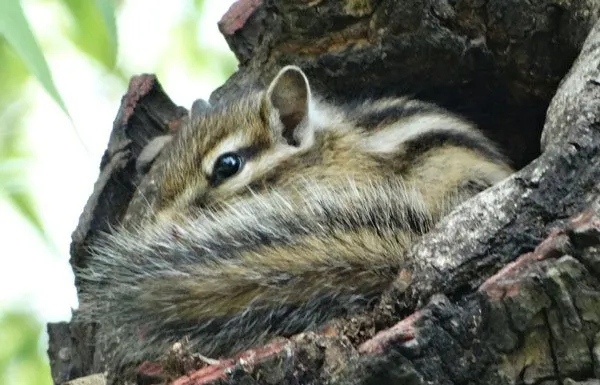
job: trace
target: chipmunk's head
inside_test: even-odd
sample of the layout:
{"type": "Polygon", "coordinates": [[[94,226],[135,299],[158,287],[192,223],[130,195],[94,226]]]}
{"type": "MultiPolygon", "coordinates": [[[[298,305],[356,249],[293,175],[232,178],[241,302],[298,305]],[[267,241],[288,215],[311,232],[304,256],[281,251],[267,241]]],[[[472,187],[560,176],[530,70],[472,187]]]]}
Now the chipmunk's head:
{"type": "Polygon", "coordinates": [[[207,109],[201,116],[193,117],[172,142],[159,185],[159,210],[171,209],[180,212],[192,207],[204,207],[236,195],[266,175],[285,159],[300,151],[311,146],[314,136],[314,123],[311,119],[311,94],[308,80],[300,68],[288,65],[282,69],[272,81],[266,90],[246,96],[237,101],[207,109]]]}

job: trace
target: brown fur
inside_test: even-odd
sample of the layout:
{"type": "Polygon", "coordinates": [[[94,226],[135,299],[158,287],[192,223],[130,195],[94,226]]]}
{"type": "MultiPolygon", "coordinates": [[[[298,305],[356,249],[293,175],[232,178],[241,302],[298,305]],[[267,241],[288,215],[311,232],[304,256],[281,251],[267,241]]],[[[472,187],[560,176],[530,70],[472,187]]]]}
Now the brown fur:
{"type": "Polygon", "coordinates": [[[285,67],[266,90],[252,93],[233,104],[214,107],[192,120],[164,150],[168,151],[158,182],[160,199],[154,220],[133,230],[119,229],[93,248],[93,259],[90,267],[82,272],[82,316],[101,321],[107,340],[126,340],[126,349],[116,349],[119,358],[129,360],[159,356],[172,343],[185,338],[202,354],[215,355],[233,353],[277,335],[287,335],[311,328],[347,312],[362,308],[389,286],[405,260],[406,251],[445,214],[462,201],[507,177],[511,171],[493,144],[467,122],[435,106],[405,98],[368,101],[346,109],[314,99],[304,74],[295,67],[285,67]],[[213,175],[216,158],[231,151],[243,158],[241,170],[215,185],[213,175]],[[146,331],[143,339],[132,337],[139,329],[146,331]]]}

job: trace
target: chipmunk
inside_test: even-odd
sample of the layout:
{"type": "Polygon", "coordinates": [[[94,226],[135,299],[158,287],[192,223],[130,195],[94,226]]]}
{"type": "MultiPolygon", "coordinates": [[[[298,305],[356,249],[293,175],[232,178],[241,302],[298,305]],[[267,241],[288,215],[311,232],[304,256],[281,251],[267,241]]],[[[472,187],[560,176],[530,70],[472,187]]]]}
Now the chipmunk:
{"type": "Polygon", "coordinates": [[[231,103],[212,106],[188,121],[167,145],[157,178],[158,202],[151,219],[132,228],[117,228],[92,247],[89,266],[79,272],[81,285],[80,316],[100,323],[102,336],[117,342],[120,357],[130,360],[157,359],[175,342],[187,340],[191,350],[210,357],[227,356],[275,338],[316,328],[336,317],[365,308],[391,285],[411,246],[459,203],[504,179],[513,172],[497,147],[469,122],[433,104],[406,98],[389,98],[359,102],[352,106],[334,105],[315,95],[304,72],[296,66],[285,66],[264,90],[254,91],[231,103]]]}

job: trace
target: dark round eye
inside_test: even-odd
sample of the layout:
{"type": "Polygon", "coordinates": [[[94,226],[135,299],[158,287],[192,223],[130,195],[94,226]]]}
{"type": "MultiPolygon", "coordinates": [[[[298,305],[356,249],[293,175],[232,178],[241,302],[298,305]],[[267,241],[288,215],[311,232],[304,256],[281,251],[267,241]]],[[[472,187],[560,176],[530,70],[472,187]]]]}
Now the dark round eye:
{"type": "Polygon", "coordinates": [[[236,174],[242,167],[243,163],[243,159],[238,154],[229,152],[231,153],[225,153],[219,156],[216,160],[213,167],[212,178],[211,176],[213,185],[217,185],[227,178],[228,178],[236,174]]]}

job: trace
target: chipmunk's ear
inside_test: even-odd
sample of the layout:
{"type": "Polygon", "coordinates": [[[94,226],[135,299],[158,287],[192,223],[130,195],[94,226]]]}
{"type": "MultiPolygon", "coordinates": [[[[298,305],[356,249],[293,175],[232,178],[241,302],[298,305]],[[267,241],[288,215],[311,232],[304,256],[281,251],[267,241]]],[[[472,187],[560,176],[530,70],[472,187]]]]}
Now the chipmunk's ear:
{"type": "Polygon", "coordinates": [[[311,96],[309,83],[306,76],[300,68],[296,66],[285,66],[280,71],[268,87],[263,106],[268,111],[267,115],[271,126],[274,130],[276,135],[280,135],[289,145],[300,146],[311,135],[309,121],[308,123],[310,100],[311,96]]]}

